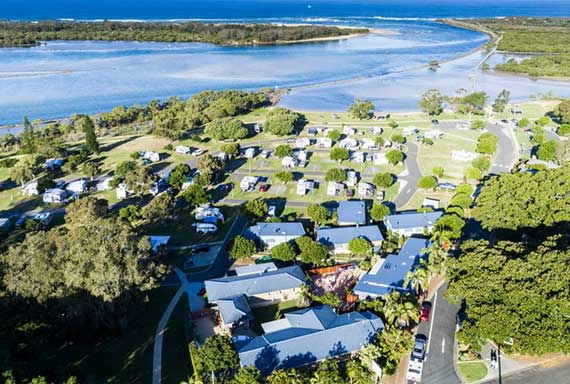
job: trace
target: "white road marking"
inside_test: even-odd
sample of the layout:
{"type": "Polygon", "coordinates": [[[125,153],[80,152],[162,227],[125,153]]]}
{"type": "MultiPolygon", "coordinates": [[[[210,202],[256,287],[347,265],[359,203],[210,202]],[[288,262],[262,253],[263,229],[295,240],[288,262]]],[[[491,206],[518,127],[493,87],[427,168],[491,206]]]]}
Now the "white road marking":
{"type": "Polygon", "coordinates": [[[427,336],[428,340],[428,346],[427,344],[426,354],[429,354],[430,347],[431,343],[431,335],[433,327],[433,325],[435,321],[435,312],[436,314],[435,308],[436,310],[437,296],[438,293],[437,290],[434,296],[434,301],[431,312],[432,312],[429,332],[427,336]]]}
{"type": "Polygon", "coordinates": [[[445,352],[445,338],[443,338],[442,343],[442,354],[446,353],[445,352]]]}

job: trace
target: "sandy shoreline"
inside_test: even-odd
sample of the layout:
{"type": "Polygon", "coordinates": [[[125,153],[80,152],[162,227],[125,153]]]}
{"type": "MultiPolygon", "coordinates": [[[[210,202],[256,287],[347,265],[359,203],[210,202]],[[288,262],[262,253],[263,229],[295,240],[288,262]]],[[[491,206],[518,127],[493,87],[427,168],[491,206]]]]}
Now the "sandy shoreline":
{"type": "Polygon", "coordinates": [[[0,79],[16,78],[21,77],[30,77],[43,76],[63,74],[69,74],[75,71],[70,70],[54,70],[52,71],[32,71],[28,72],[20,71],[10,71],[0,72],[0,79]]]}

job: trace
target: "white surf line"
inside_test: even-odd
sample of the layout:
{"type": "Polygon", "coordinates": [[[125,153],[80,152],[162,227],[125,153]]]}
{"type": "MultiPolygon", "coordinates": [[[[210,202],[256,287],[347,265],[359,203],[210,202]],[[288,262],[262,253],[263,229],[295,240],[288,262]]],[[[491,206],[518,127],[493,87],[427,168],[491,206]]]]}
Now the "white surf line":
{"type": "Polygon", "coordinates": [[[426,352],[426,354],[430,354],[429,353],[431,342],[431,335],[433,327],[433,325],[435,322],[435,312],[437,300],[437,296],[438,292],[436,291],[434,298],[434,303],[432,307],[432,314],[429,332],[428,337],[428,344],[426,352]]]}

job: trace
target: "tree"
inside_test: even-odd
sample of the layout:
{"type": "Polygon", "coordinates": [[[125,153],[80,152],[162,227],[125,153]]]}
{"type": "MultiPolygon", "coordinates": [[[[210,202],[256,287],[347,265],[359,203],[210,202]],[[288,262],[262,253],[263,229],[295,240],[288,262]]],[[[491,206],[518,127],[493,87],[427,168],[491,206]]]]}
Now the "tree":
{"type": "Polygon", "coordinates": [[[313,300],[318,302],[324,305],[327,305],[334,309],[337,309],[342,303],[342,301],[338,295],[333,292],[326,292],[320,295],[318,294],[312,294],[311,297],[313,300]]]}
{"type": "MultiPolygon", "coordinates": [[[[347,377],[351,384],[372,384],[372,379],[374,375],[370,370],[368,363],[363,361],[364,360],[361,354],[373,349],[378,350],[378,356],[373,359],[375,360],[379,357],[381,353],[378,347],[373,344],[367,344],[360,352],[360,360],[363,362],[360,362],[354,359],[349,360],[346,365],[346,371],[347,377]]],[[[372,358],[365,361],[370,361],[371,365],[372,358]]]]}
{"type": "Polygon", "coordinates": [[[233,158],[237,157],[240,153],[240,145],[237,143],[226,143],[221,146],[221,151],[227,155],[228,157],[233,158]]]}
{"type": "Polygon", "coordinates": [[[563,141],[557,145],[556,152],[556,159],[561,163],[565,162],[570,161],[570,141],[563,141]]]}
{"type": "Polygon", "coordinates": [[[330,139],[336,142],[337,141],[341,138],[341,132],[335,129],[336,130],[330,130],[327,135],[330,139]]]}
{"type": "Polygon", "coordinates": [[[253,199],[255,200],[250,200],[245,203],[243,207],[243,213],[251,219],[259,219],[267,216],[268,210],[268,204],[262,199],[253,199]]]}
{"type": "Polygon", "coordinates": [[[274,259],[284,261],[294,261],[297,256],[297,252],[295,246],[289,242],[279,244],[271,249],[271,257],[274,259]]]}
{"type": "Polygon", "coordinates": [[[439,178],[442,178],[444,175],[444,168],[440,166],[435,166],[437,167],[433,167],[432,170],[433,175],[439,178]]]}
{"type": "Polygon", "coordinates": [[[292,156],[293,152],[293,150],[291,147],[291,146],[284,144],[277,146],[274,153],[278,158],[283,158],[287,156],[292,156]]]}
{"type": "Polygon", "coordinates": [[[188,175],[191,171],[190,167],[186,164],[182,163],[174,167],[169,176],[168,182],[171,187],[176,190],[180,190],[183,184],[187,182],[188,178],[188,175]]]}
{"type": "Polygon", "coordinates": [[[82,126],[85,134],[85,146],[90,153],[99,154],[99,144],[96,136],[94,124],[89,116],[85,115],[83,118],[82,126]]]}
{"type": "Polygon", "coordinates": [[[436,188],[438,183],[437,179],[433,176],[424,176],[419,179],[419,180],[417,184],[418,187],[424,189],[428,190],[429,189],[434,189],[436,188]]]}
{"type": "Polygon", "coordinates": [[[424,260],[424,263],[420,262],[413,270],[407,272],[404,281],[404,286],[409,287],[416,293],[420,295],[427,291],[428,286],[429,282],[429,274],[427,266],[424,260]]]}
{"type": "Polygon", "coordinates": [[[231,384],[262,384],[261,377],[261,373],[256,367],[248,366],[247,367],[243,367],[239,369],[234,378],[231,384]]]}
{"type": "Polygon", "coordinates": [[[287,183],[293,181],[294,175],[293,177],[293,173],[286,171],[282,171],[275,174],[274,177],[283,183],[287,183]]]}
{"type": "Polygon", "coordinates": [[[394,133],[391,137],[391,139],[392,141],[397,143],[402,144],[406,143],[406,139],[402,134],[398,133],[394,133]]]}
{"type": "Polygon", "coordinates": [[[483,176],[483,174],[480,169],[472,167],[468,167],[464,172],[464,176],[468,179],[473,180],[480,180],[483,176]]]}
{"type": "Polygon", "coordinates": [[[437,89],[430,89],[422,95],[419,105],[420,109],[427,113],[427,114],[431,116],[436,115],[440,115],[443,111],[443,104],[444,98],[441,94],[437,89]]]}
{"type": "Polygon", "coordinates": [[[569,136],[570,134],[570,124],[562,124],[558,129],[557,131],[558,135],[565,136],[569,136]]]}
{"type": "Polygon", "coordinates": [[[173,212],[174,206],[174,201],[172,197],[167,193],[161,193],[154,197],[147,205],[142,208],[141,212],[143,217],[147,222],[152,223],[158,223],[163,222],[171,217],[173,212]]]}
{"type": "Polygon", "coordinates": [[[473,120],[471,124],[471,129],[476,130],[481,130],[485,128],[486,124],[484,120],[473,120]]]}
{"type": "Polygon", "coordinates": [[[556,226],[543,231],[526,232],[525,239],[521,240],[521,232],[511,238],[518,241],[499,240],[492,244],[485,240],[471,241],[464,242],[458,257],[448,259],[446,274],[450,280],[446,299],[456,303],[463,300],[466,307],[466,320],[461,328],[468,330],[463,334],[477,347],[480,341],[489,339],[501,344],[507,340],[513,340],[510,348],[513,352],[523,354],[568,353],[570,349],[570,330],[567,326],[568,305],[570,294],[567,288],[570,283],[567,267],[570,262],[570,240],[565,225],[561,227],[556,226]]]}
{"type": "Polygon", "coordinates": [[[202,375],[203,380],[208,380],[212,375],[223,382],[230,379],[233,372],[237,367],[239,363],[239,359],[232,342],[228,336],[215,335],[208,337],[202,345],[193,355],[194,364],[202,375]]]}
{"type": "Polygon", "coordinates": [[[464,209],[466,209],[470,207],[472,203],[472,199],[471,196],[465,193],[456,193],[451,200],[450,205],[458,206],[464,209]]]}
{"type": "Polygon", "coordinates": [[[517,124],[518,127],[521,128],[525,128],[529,126],[530,124],[530,122],[528,118],[522,118],[517,124]]]}
{"type": "Polygon", "coordinates": [[[477,198],[477,203],[472,212],[474,218],[482,223],[483,228],[492,230],[499,228],[514,230],[524,227],[534,228],[541,226],[550,226],[559,222],[570,221],[570,197],[566,192],[566,186],[570,181],[570,169],[567,164],[558,169],[546,170],[534,174],[526,173],[503,174],[488,181],[477,198]]]}
{"type": "Polygon", "coordinates": [[[564,99],[556,106],[553,112],[553,115],[558,118],[559,122],[565,124],[570,124],[570,99],[564,99]]]}
{"type": "Polygon", "coordinates": [[[223,140],[232,139],[236,140],[246,138],[248,131],[241,120],[231,117],[226,117],[213,120],[205,125],[204,133],[209,136],[216,140],[223,140]]]}
{"type": "Polygon", "coordinates": [[[408,330],[395,327],[390,327],[384,329],[381,333],[379,339],[379,345],[382,355],[385,360],[384,368],[387,374],[391,374],[395,372],[402,357],[409,353],[409,352],[413,346],[414,342],[413,334],[408,330]]]}
{"type": "Polygon", "coordinates": [[[125,178],[125,184],[127,185],[128,189],[133,191],[136,195],[141,196],[148,192],[151,187],[157,178],[148,167],[142,167],[128,173],[125,178]]]}
{"type": "Polygon", "coordinates": [[[462,233],[463,228],[465,225],[465,220],[459,216],[451,213],[446,212],[446,214],[442,216],[438,219],[434,225],[433,233],[450,240],[455,240],[460,238],[462,233]]]}
{"type": "Polygon", "coordinates": [[[132,224],[134,223],[142,218],[141,209],[141,208],[137,205],[132,204],[127,206],[119,209],[119,217],[122,219],[127,221],[132,224]]]}
{"type": "Polygon", "coordinates": [[[430,146],[434,144],[434,142],[431,138],[427,138],[423,137],[421,142],[426,145],[430,145],[430,146]]]}
{"type": "Polygon", "coordinates": [[[207,184],[210,184],[216,177],[222,169],[222,166],[217,158],[214,158],[211,154],[207,153],[200,157],[197,163],[197,168],[207,184]]]}
{"type": "Polygon", "coordinates": [[[93,179],[96,175],[100,173],[100,168],[99,164],[94,161],[89,161],[82,164],[81,169],[82,173],[87,176],[91,177],[93,179]]]}
{"type": "Polygon", "coordinates": [[[27,116],[24,116],[23,124],[24,128],[22,135],[22,152],[26,154],[31,154],[35,153],[36,149],[36,139],[34,129],[27,116]]]}
{"type": "Polygon", "coordinates": [[[457,106],[458,112],[463,113],[471,113],[477,115],[483,115],[485,106],[487,102],[488,96],[485,92],[475,92],[470,94],[463,97],[456,98],[454,101],[457,106]]]}
{"type": "Polygon", "coordinates": [[[407,295],[404,295],[397,291],[384,295],[384,305],[383,309],[384,315],[389,326],[398,326],[402,325],[407,326],[412,322],[418,322],[419,318],[419,310],[417,302],[412,298],[407,295]]]}
{"type": "Polygon", "coordinates": [[[295,242],[300,251],[299,257],[303,263],[309,264],[322,265],[325,263],[328,255],[328,250],[325,245],[321,244],[307,236],[303,236],[295,239],[295,242]]]}
{"type": "Polygon", "coordinates": [[[389,162],[394,165],[396,165],[401,162],[402,162],[404,158],[404,154],[400,151],[396,150],[391,150],[386,153],[386,157],[389,162]]]}
{"type": "Polygon", "coordinates": [[[489,154],[493,154],[497,151],[498,137],[491,133],[487,132],[479,136],[476,150],[478,153],[489,154]]]}
{"type": "Polygon", "coordinates": [[[358,255],[367,255],[371,253],[372,249],[372,245],[369,240],[363,237],[357,237],[350,240],[348,246],[349,251],[353,254],[358,255]]]}
{"type": "Polygon", "coordinates": [[[354,118],[361,119],[370,119],[372,111],[376,108],[370,100],[356,99],[354,103],[350,106],[348,111],[354,118]]]}
{"type": "Polygon", "coordinates": [[[114,175],[118,177],[123,177],[130,172],[135,170],[138,166],[136,162],[134,161],[123,161],[116,166],[115,170],[114,175]]]}
{"type": "Polygon", "coordinates": [[[190,209],[193,209],[200,205],[208,203],[210,199],[209,193],[201,186],[197,184],[192,185],[183,192],[182,193],[182,198],[190,205],[190,209]]]}
{"type": "Polygon", "coordinates": [[[458,185],[455,191],[457,193],[464,193],[470,196],[473,194],[474,190],[473,186],[469,184],[462,184],[458,185]]]}
{"type": "Polygon", "coordinates": [[[383,147],[385,144],[385,139],[381,136],[379,135],[374,138],[375,145],[378,147],[383,147]]]}
{"type": "Polygon", "coordinates": [[[11,179],[22,185],[26,184],[25,183],[34,179],[35,175],[39,170],[38,168],[31,159],[25,159],[24,161],[20,161],[17,165],[10,169],[9,175],[11,179]]]}
{"type": "Polygon", "coordinates": [[[330,218],[330,212],[323,206],[319,204],[312,204],[307,207],[306,213],[314,224],[318,226],[324,225],[330,218]]]}
{"type": "Polygon", "coordinates": [[[315,371],[309,381],[310,384],[338,384],[343,382],[343,380],[338,363],[334,360],[327,359],[320,363],[315,371]]]}
{"type": "Polygon", "coordinates": [[[284,108],[277,107],[271,110],[267,113],[267,118],[264,125],[264,129],[269,132],[275,135],[280,136],[284,136],[289,135],[294,132],[296,126],[301,120],[301,116],[299,114],[284,108]]]}
{"type": "Polygon", "coordinates": [[[346,181],[347,177],[346,172],[344,169],[336,168],[332,168],[327,171],[325,175],[325,180],[328,182],[332,182],[330,181],[337,182],[342,182],[346,181]]]}
{"type": "Polygon", "coordinates": [[[370,213],[373,220],[377,221],[378,222],[383,220],[386,216],[390,215],[391,212],[389,207],[388,206],[377,201],[375,201],[372,208],[370,213]]]}
{"type": "Polygon", "coordinates": [[[556,141],[552,140],[549,140],[544,143],[540,145],[537,152],[537,156],[540,160],[549,161],[556,159],[556,153],[557,145],[556,141]]]}
{"type": "Polygon", "coordinates": [[[238,234],[233,240],[229,252],[231,258],[235,260],[246,259],[252,256],[257,252],[257,248],[254,241],[246,238],[238,234]]]}
{"type": "Polygon", "coordinates": [[[484,172],[489,170],[491,165],[491,162],[488,156],[480,156],[478,157],[472,161],[472,166],[484,172]]]}
{"type": "Polygon", "coordinates": [[[330,158],[331,160],[341,162],[349,159],[350,155],[348,149],[336,147],[331,149],[330,154],[330,158]]]}
{"type": "Polygon", "coordinates": [[[267,378],[268,384],[304,384],[305,382],[302,376],[294,369],[287,370],[281,369],[276,370],[272,370],[271,374],[267,378]]]}
{"type": "Polygon", "coordinates": [[[379,188],[387,188],[393,185],[395,180],[393,175],[390,173],[378,173],[374,175],[373,180],[373,184],[374,184],[379,188]]]}
{"type": "Polygon", "coordinates": [[[503,89],[499,94],[495,100],[492,106],[494,112],[500,113],[504,112],[504,111],[510,100],[510,92],[507,90],[503,89]]]}

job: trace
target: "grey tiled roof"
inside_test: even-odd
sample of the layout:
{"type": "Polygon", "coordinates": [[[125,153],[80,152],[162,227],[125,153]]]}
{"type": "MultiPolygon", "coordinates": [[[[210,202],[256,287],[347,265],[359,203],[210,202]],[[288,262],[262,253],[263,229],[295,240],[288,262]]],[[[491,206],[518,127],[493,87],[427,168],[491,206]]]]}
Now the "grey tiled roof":
{"type": "Polygon", "coordinates": [[[242,294],[242,295],[237,296],[229,298],[219,299],[217,302],[218,309],[222,318],[222,320],[225,324],[229,324],[236,323],[243,319],[250,319],[252,318],[250,306],[249,305],[246,296],[242,294]]]}
{"type": "Polygon", "coordinates": [[[338,212],[338,222],[360,224],[366,224],[366,210],[364,201],[341,201],[339,204],[337,214],[338,212]]]}
{"type": "Polygon", "coordinates": [[[390,227],[394,230],[400,229],[417,228],[432,227],[437,220],[444,214],[440,211],[432,211],[434,212],[416,213],[404,213],[386,216],[384,220],[387,227],[390,227]]]}
{"type": "Polygon", "coordinates": [[[370,226],[322,228],[317,229],[317,241],[318,241],[326,245],[348,244],[353,238],[362,237],[370,241],[383,241],[384,239],[377,225],[370,225],[370,226]]]}

